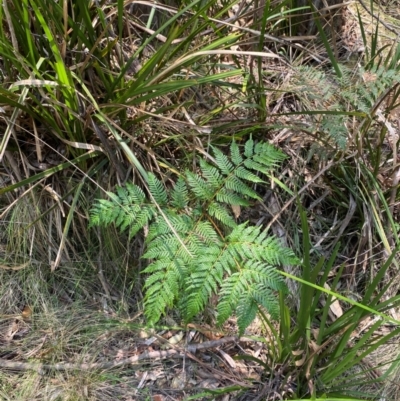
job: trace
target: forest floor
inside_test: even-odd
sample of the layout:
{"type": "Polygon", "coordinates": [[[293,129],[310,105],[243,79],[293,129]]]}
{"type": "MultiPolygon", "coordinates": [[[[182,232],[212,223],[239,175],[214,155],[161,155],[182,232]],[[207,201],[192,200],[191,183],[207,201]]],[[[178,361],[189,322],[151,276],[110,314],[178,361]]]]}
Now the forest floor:
{"type": "MultiPolygon", "coordinates": [[[[186,326],[173,314],[163,318],[155,328],[148,328],[143,313],[143,300],[140,256],[132,255],[132,250],[143,250],[143,243],[138,240],[127,244],[123,238],[115,240],[112,251],[100,248],[97,260],[86,257],[96,252],[76,252],[73,257],[62,257],[60,265],[53,269],[45,255],[41,261],[30,257],[28,262],[10,263],[10,249],[16,252],[12,260],[26,260],[20,254],[31,255],[34,247],[48,249],[53,256],[58,254],[57,241],[44,241],[46,233],[37,233],[28,238],[21,234],[35,200],[21,198],[12,219],[6,212],[14,203],[8,199],[0,211],[0,262],[0,296],[0,401],[73,401],[77,400],[168,401],[200,400],[243,401],[269,401],[293,399],[297,383],[284,363],[271,364],[271,332],[279,326],[267,328],[258,318],[239,339],[235,318],[230,319],[222,328],[215,329],[215,308],[211,301],[200,320],[186,326]],[[121,258],[109,258],[110,253],[121,258]]],[[[305,202],[313,217],[310,221],[312,236],[318,249],[332,250],[339,238],[346,240],[346,248],[332,272],[332,281],[342,265],[346,268],[341,290],[357,301],[362,297],[357,292],[371,254],[375,250],[373,270],[385,258],[388,247],[372,241],[371,228],[366,222],[362,227],[349,222],[362,206],[353,207],[353,195],[326,203],[337,194],[322,181],[322,174],[336,167],[338,161],[325,159],[325,139],[315,140],[318,130],[311,130],[298,111],[333,107],[340,94],[336,93],[339,86],[329,75],[320,75],[312,68],[276,64],[276,73],[269,83],[274,90],[268,95],[272,118],[267,129],[268,141],[283,150],[290,157],[284,173],[295,181],[294,187],[301,188],[298,195],[309,195],[305,202]],[[326,90],[326,83],[331,83],[330,94],[326,90]],[[291,129],[297,124],[305,130],[291,129]],[[362,271],[354,273],[356,265],[362,271]]],[[[296,198],[278,197],[267,191],[263,194],[265,203],[242,212],[241,218],[255,223],[270,223],[274,215],[277,219],[270,229],[288,245],[295,247],[301,240],[287,228],[294,219],[296,198]]],[[[342,34],[343,65],[355,76],[358,64],[362,62],[365,50],[357,12],[364,21],[365,34],[370,38],[380,14],[366,12],[363,5],[357,8],[353,4],[344,9],[344,26],[342,34]]],[[[397,383],[400,372],[395,369],[379,383],[372,383],[374,378],[384,377],[386,358],[398,353],[398,336],[376,349],[372,357],[362,359],[358,367],[372,378],[370,392],[394,400],[400,393],[397,383]]],[[[379,48],[395,43],[400,27],[397,11],[393,4],[386,6],[387,16],[380,27],[379,48]]],[[[384,194],[390,197],[394,173],[384,165],[376,174],[384,194]]],[[[348,92],[360,90],[377,77],[360,70],[360,79],[348,92]]],[[[339,302],[332,303],[328,318],[333,322],[343,312],[344,306],[339,302]]],[[[315,54],[324,56],[323,65],[330,63],[320,44],[306,49],[312,60],[315,54]]],[[[376,320],[368,317],[351,339],[375,326],[376,320]]],[[[392,139],[387,136],[380,143],[383,150],[390,149],[392,139]]],[[[388,323],[380,327],[380,335],[390,333],[393,327],[388,323]]],[[[400,320],[399,310],[387,308],[388,313],[393,319],[400,320]]],[[[396,295],[400,284],[394,281],[389,288],[396,295]]],[[[54,231],[58,239],[62,236],[61,223],[54,231]]],[[[395,269],[385,275],[385,281],[396,275],[395,269]]],[[[396,204],[393,224],[399,224],[396,204]]],[[[398,107],[393,107],[393,118],[398,118],[398,107]]],[[[348,160],[353,152],[348,152],[341,160],[348,160]]],[[[155,116],[144,129],[148,129],[156,120],[155,116]]],[[[356,132],[348,147],[356,143],[356,132]]],[[[340,131],[335,144],[340,147],[340,131]]],[[[9,185],[4,178],[1,187],[9,185]]],[[[74,240],[67,244],[73,249],[74,240]]],[[[374,215],[370,209],[365,215],[374,215]]]]}

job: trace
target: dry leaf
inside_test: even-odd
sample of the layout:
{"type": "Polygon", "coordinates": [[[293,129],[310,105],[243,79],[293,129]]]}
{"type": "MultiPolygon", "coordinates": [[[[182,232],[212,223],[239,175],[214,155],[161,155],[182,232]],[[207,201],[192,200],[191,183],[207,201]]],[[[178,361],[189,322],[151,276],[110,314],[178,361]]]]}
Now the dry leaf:
{"type": "Polygon", "coordinates": [[[177,376],[175,376],[172,381],[171,384],[171,388],[176,389],[183,389],[185,386],[185,382],[181,377],[177,376]]]}
{"type": "Polygon", "coordinates": [[[318,354],[323,347],[318,345],[317,343],[311,340],[309,342],[309,347],[313,352],[318,354]]]}
{"type": "Polygon", "coordinates": [[[187,325],[187,327],[194,328],[205,336],[210,340],[215,340],[219,339],[224,336],[223,333],[209,329],[210,328],[202,326],[192,323],[191,323],[187,325]]]}
{"type": "Polygon", "coordinates": [[[32,309],[29,305],[25,305],[21,313],[22,318],[25,320],[29,319],[32,315],[32,309]]]}
{"type": "Polygon", "coordinates": [[[3,340],[7,343],[11,342],[13,339],[14,335],[18,332],[19,328],[18,322],[17,320],[13,320],[9,326],[6,332],[3,336],[3,340]]]}
{"type": "Polygon", "coordinates": [[[292,350],[292,354],[295,356],[298,356],[303,354],[303,350],[292,350]]]}
{"type": "Polygon", "coordinates": [[[202,381],[198,384],[198,388],[209,389],[214,389],[218,387],[219,386],[219,382],[212,378],[210,378],[202,381]]]}
{"type": "Polygon", "coordinates": [[[225,351],[219,350],[220,353],[226,361],[231,368],[235,369],[236,367],[236,363],[231,356],[224,352],[225,351]]]}
{"type": "MultiPolygon", "coordinates": [[[[336,297],[332,297],[333,302],[331,302],[330,307],[331,312],[337,317],[339,317],[343,315],[343,311],[340,305],[339,301],[336,297]]],[[[330,289],[329,285],[325,283],[324,286],[324,288],[330,290],[330,289]]]]}
{"type": "Polygon", "coordinates": [[[292,354],[295,356],[302,355],[301,359],[295,361],[295,364],[297,367],[301,366],[305,363],[307,355],[306,354],[306,353],[301,350],[295,350],[297,351],[292,351],[292,354]]]}
{"type": "Polygon", "coordinates": [[[146,330],[141,330],[143,329],[139,330],[138,335],[138,336],[140,339],[144,339],[149,338],[151,334],[146,330]]]}
{"type": "Polygon", "coordinates": [[[185,334],[181,331],[169,338],[168,342],[173,345],[178,344],[182,339],[184,335],[185,334]]]}
{"type": "Polygon", "coordinates": [[[319,334],[319,329],[317,328],[313,328],[311,329],[311,333],[312,333],[315,340],[318,338],[319,334]]]}
{"type": "Polygon", "coordinates": [[[231,207],[235,217],[235,219],[238,219],[239,218],[241,213],[241,209],[240,205],[231,205],[231,207]]]}

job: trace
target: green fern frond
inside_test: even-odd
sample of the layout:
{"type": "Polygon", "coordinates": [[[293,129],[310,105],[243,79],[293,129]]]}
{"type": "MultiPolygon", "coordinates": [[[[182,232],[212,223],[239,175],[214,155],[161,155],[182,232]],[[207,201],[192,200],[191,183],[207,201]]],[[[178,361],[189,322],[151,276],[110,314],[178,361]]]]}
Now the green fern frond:
{"type": "Polygon", "coordinates": [[[182,235],[186,235],[185,233],[189,232],[193,226],[193,219],[189,216],[185,214],[178,214],[173,210],[164,210],[164,215],[168,221],[168,223],[163,216],[158,216],[153,219],[153,223],[151,225],[146,239],[146,243],[150,244],[153,239],[161,235],[165,234],[172,233],[171,226],[173,227],[175,231],[182,235]]]}
{"type": "Polygon", "coordinates": [[[155,202],[159,204],[160,206],[164,206],[167,205],[168,201],[168,196],[166,191],[163,185],[157,178],[154,174],[150,173],[148,175],[148,185],[150,192],[154,198],[155,202]]]}
{"type": "Polygon", "coordinates": [[[91,211],[91,225],[114,225],[121,231],[128,231],[131,237],[144,227],[148,227],[143,257],[150,262],[143,272],[146,276],[144,287],[145,293],[144,303],[146,316],[150,323],[156,323],[169,307],[178,306],[187,322],[204,309],[213,294],[219,294],[218,319],[220,323],[236,312],[241,333],[253,319],[259,305],[267,309],[273,315],[279,306],[276,297],[276,291],[287,291],[284,282],[277,269],[281,265],[293,264],[298,262],[292,251],[283,247],[279,240],[269,236],[259,228],[246,224],[237,225],[230,207],[234,205],[248,206],[251,199],[261,199],[251,185],[264,183],[261,173],[270,173],[286,156],[265,142],[256,143],[251,138],[241,148],[236,142],[232,142],[229,156],[216,148],[212,148],[214,163],[199,159],[199,173],[187,171],[178,178],[173,188],[168,191],[162,182],[153,174],[148,174],[149,200],[138,186],[130,184],[116,189],[116,193],[109,193],[109,200],[97,200],[91,211]]]}
{"type": "Polygon", "coordinates": [[[227,238],[228,245],[227,250],[234,258],[251,259],[262,261],[276,266],[283,265],[291,265],[298,264],[299,261],[291,250],[283,247],[279,240],[272,236],[267,236],[265,232],[261,232],[261,227],[251,226],[247,226],[247,224],[238,225],[227,238]]]}
{"type": "MultiPolygon", "coordinates": [[[[194,225],[192,221],[184,223],[190,223],[183,226],[184,230],[176,229],[179,238],[171,230],[165,234],[154,235],[158,230],[153,228],[158,226],[153,224],[151,228],[152,233],[146,238],[147,249],[143,257],[148,259],[167,258],[173,259],[177,257],[182,258],[187,264],[191,263],[193,258],[202,253],[203,249],[209,244],[219,243],[220,241],[216,233],[208,222],[200,222],[194,225]]],[[[163,221],[158,222],[164,229],[168,227],[163,221]]],[[[177,229],[176,220],[172,221],[177,229]]]]}
{"type": "Polygon", "coordinates": [[[212,199],[212,198],[214,194],[212,190],[207,183],[203,178],[195,174],[188,171],[186,173],[187,181],[191,190],[196,196],[199,200],[206,201],[212,199]]]}
{"type": "Polygon", "coordinates": [[[228,242],[235,243],[247,242],[251,243],[255,241],[256,239],[260,238],[259,242],[263,240],[266,236],[266,234],[261,232],[261,227],[257,226],[249,226],[245,223],[237,226],[227,238],[228,242]]]}
{"type": "MultiPolygon", "coordinates": [[[[203,252],[206,246],[204,241],[203,241],[201,237],[194,232],[190,232],[186,238],[185,239],[185,245],[186,247],[189,251],[192,256],[186,259],[187,261],[188,266],[190,266],[194,263],[196,258],[203,252]]],[[[184,257],[185,254],[187,254],[182,246],[178,251],[177,256],[184,257]]]]}
{"type": "Polygon", "coordinates": [[[264,166],[265,171],[269,171],[280,163],[285,160],[286,156],[279,150],[273,146],[266,142],[258,142],[255,147],[255,155],[253,159],[264,166]]]}
{"type": "Polygon", "coordinates": [[[217,244],[220,246],[222,246],[221,238],[219,236],[216,232],[212,225],[207,221],[200,221],[195,225],[194,229],[194,233],[207,245],[213,244],[217,244]]]}
{"type": "MultiPolygon", "coordinates": [[[[284,281],[274,268],[264,263],[252,261],[248,261],[243,264],[238,272],[232,274],[222,283],[220,295],[220,301],[218,307],[218,321],[220,325],[235,311],[249,309],[251,305],[246,305],[246,302],[254,303],[254,294],[262,288],[264,296],[263,301],[263,306],[271,313],[275,313],[279,308],[279,303],[277,293],[274,294],[273,290],[284,290],[285,286],[284,281]]],[[[247,326],[239,326],[242,333],[247,326]]]]}
{"type": "Polygon", "coordinates": [[[254,142],[252,138],[250,138],[246,143],[244,149],[244,154],[248,160],[249,159],[254,156],[254,142]]]}
{"type": "Polygon", "coordinates": [[[179,259],[180,260],[187,265],[191,263],[193,258],[200,247],[194,238],[189,238],[189,242],[187,244],[188,238],[185,238],[185,246],[182,245],[183,243],[182,239],[178,239],[172,232],[171,234],[162,236],[150,244],[147,250],[143,256],[143,258],[148,259],[160,259],[171,260],[171,261],[179,259]]]}
{"type": "MultiPolygon", "coordinates": [[[[244,268],[250,271],[254,280],[256,290],[263,287],[277,291],[287,292],[287,288],[283,276],[279,272],[277,268],[272,266],[267,263],[254,261],[245,261],[244,268]]],[[[266,306],[268,310],[270,308],[266,306]]]]}
{"type": "Polygon", "coordinates": [[[256,316],[258,309],[258,304],[256,298],[255,300],[255,295],[254,291],[248,291],[244,293],[240,297],[236,311],[237,318],[237,322],[239,329],[239,336],[243,335],[246,328],[252,323],[256,316]]]}
{"type": "MultiPolygon", "coordinates": [[[[325,132],[329,132],[329,134],[340,148],[345,149],[347,144],[348,136],[348,128],[346,127],[346,123],[348,118],[347,116],[338,114],[339,115],[324,115],[321,122],[321,129],[325,132]]],[[[369,108],[365,107],[363,111],[365,111],[369,108]]]]}
{"type": "Polygon", "coordinates": [[[235,171],[235,173],[236,177],[249,181],[253,183],[260,183],[264,182],[261,178],[256,175],[242,166],[239,166],[235,171]]]}
{"type": "MultiPolygon", "coordinates": [[[[149,288],[149,293],[152,293],[153,290],[150,289],[155,283],[160,281],[164,277],[175,274],[179,275],[183,273],[185,269],[185,265],[182,260],[173,260],[166,258],[157,260],[149,264],[143,271],[143,273],[152,273],[146,280],[145,287],[149,288]]],[[[175,282],[179,284],[179,280],[175,282]]],[[[172,287],[175,288],[175,286],[172,287]]]]}
{"type": "Polygon", "coordinates": [[[221,248],[218,246],[208,246],[196,259],[193,270],[185,282],[187,290],[187,303],[184,309],[185,320],[189,321],[201,311],[203,310],[212,294],[217,292],[218,287],[222,284],[223,274],[223,270],[215,268],[215,263],[221,252],[221,248]]]}
{"type": "Polygon", "coordinates": [[[238,298],[243,290],[244,292],[241,281],[239,280],[240,276],[237,272],[225,280],[221,287],[220,296],[220,300],[217,307],[218,319],[218,324],[222,325],[229,317],[233,315],[237,305],[238,298]]]}
{"type": "Polygon", "coordinates": [[[113,223],[122,232],[128,229],[131,238],[150,221],[155,216],[156,212],[155,206],[146,202],[146,198],[142,190],[138,187],[127,183],[127,187],[117,187],[117,194],[109,193],[111,201],[105,200],[98,200],[91,210],[91,224],[107,226],[113,223]]]}
{"type": "Polygon", "coordinates": [[[179,209],[184,209],[188,206],[189,200],[189,195],[187,187],[185,182],[183,178],[179,177],[172,191],[171,192],[171,205],[176,208],[179,209]]]}
{"type": "Polygon", "coordinates": [[[177,252],[181,245],[178,239],[172,234],[165,234],[159,236],[150,242],[145,253],[143,257],[147,259],[172,259],[176,256],[177,252]]]}
{"type": "Polygon", "coordinates": [[[202,159],[200,159],[200,166],[202,174],[202,176],[207,179],[206,180],[207,184],[213,192],[218,191],[221,186],[223,182],[223,177],[220,173],[217,167],[215,167],[209,164],[202,159]]]}
{"type": "Polygon", "coordinates": [[[122,231],[129,230],[129,238],[133,238],[143,227],[147,225],[154,215],[154,211],[153,207],[142,207],[139,211],[135,211],[135,215],[132,214],[131,219],[125,218],[125,222],[121,223],[120,230],[122,231]]]}
{"type": "Polygon", "coordinates": [[[172,307],[178,295],[179,281],[179,274],[167,270],[167,273],[160,271],[152,275],[145,283],[146,296],[144,302],[146,316],[151,324],[155,323],[159,320],[166,309],[172,307]]]}
{"type": "Polygon", "coordinates": [[[214,217],[218,220],[224,225],[232,228],[236,226],[236,222],[235,221],[231,216],[229,212],[219,203],[215,202],[211,202],[208,207],[207,211],[210,216],[214,217]]]}
{"type": "Polygon", "coordinates": [[[235,141],[232,141],[231,148],[230,146],[231,159],[235,166],[239,166],[243,161],[243,159],[241,155],[239,147],[235,141]]]}
{"type": "MultiPolygon", "coordinates": [[[[118,199],[114,198],[114,200],[118,200],[125,206],[129,206],[133,204],[139,205],[146,202],[146,197],[144,193],[141,188],[137,186],[130,183],[127,183],[125,187],[117,187],[118,199]]],[[[111,197],[111,193],[107,193],[110,195],[111,197]]]]}
{"type": "Polygon", "coordinates": [[[279,317],[279,303],[276,302],[278,297],[276,292],[267,291],[269,290],[261,283],[257,285],[256,284],[256,288],[253,294],[253,298],[256,303],[261,306],[268,311],[272,318],[277,320],[279,317]]]}
{"type": "Polygon", "coordinates": [[[267,171],[264,166],[260,163],[257,162],[253,159],[246,159],[243,164],[244,164],[244,166],[250,169],[264,173],[267,173],[267,171]]]}
{"type": "Polygon", "coordinates": [[[239,304],[242,294],[247,294],[250,289],[248,279],[246,272],[239,271],[241,272],[234,273],[224,280],[221,286],[220,295],[220,301],[217,307],[218,317],[218,323],[221,324],[225,322],[230,316],[234,314],[239,304]]]}
{"type": "Polygon", "coordinates": [[[121,211],[120,212],[121,207],[117,203],[113,202],[103,199],[99,199],[96,204],[92,208],[90,213],[91,215],[91,225],[93,226],[100,225],[107,226],[114,222],[119,216],[121,211]]]}
{"type": "Polygon", "coordinates": [[[245,199],[246,198],[240,196],[232,191],[224,187],[216,194],[216,200],[219,202],[224,203],[228,205],[234,205],[249,206],[250,202],[245,199]]]}
{"type": "Polygon", "coordinates": [[[215,147],[212,147],[216,162],[217,166],[221,171],[226,176],[230,175],[234,168],[233,164],[231,163],[229,159],[222,151],[215,147]]]}
{"type": "Polygon", "coordinates": [[[260,199],[259,195],[239,178],[233,175],[231,175],[226,179],[225,183],[225,187],[233,192],[237,192],[238,194],[243,196],[247,196],[254,199],[260,199]]]}

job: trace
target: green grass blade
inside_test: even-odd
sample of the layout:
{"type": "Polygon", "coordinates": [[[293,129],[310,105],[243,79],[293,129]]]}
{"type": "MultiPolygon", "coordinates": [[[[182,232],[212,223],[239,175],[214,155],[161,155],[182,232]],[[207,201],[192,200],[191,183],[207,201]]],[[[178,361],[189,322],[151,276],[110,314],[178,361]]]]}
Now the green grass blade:
{"type": "MultiPolygon", "coordinates": [[[[298,336],[304,337],[308,331],[307,329],[310,323],[310,313],[312,302],[314,295],[314,291],[303,284],[300,289],[300,306],[297,319],[298,336]]],[[[310,282],[312,269],[311,267],[310,252],[311,240],[309,234],[307,218],[306,213],[298,201],[300,215],[303,238],[303,248],[302,279],[297,281],[301,283],[310,282]]],[[[292,342],[297,342],[297,337],[292,338],[292,342]]]]}
{"type": "Polygon", "coordinates": [[[141,53],[153,40],[157,35],[165,30],[181,17],[183,15],[187,12],[194,8],[196,4],[202,0],[195,0],[183,8],[172,17],[158,29],[146,40],[144,42],[137,50],[127,61],[124,67],[122,68],[120,73],[114,81],[110,91],[113,92],[120,83],[120,82],[125,76],[127,71],[130,67],[132,63],[141,53]]]}
{"type": "Polygon", "coordinates": [[[30,184],[45,177],[49,177],[59,171],[61,171],[71,167],[74,167],[79,164],[79,163],[91,158],[99,156],[99,152],[90,151],[70,161],[63,163],[39,173],[35,175],[16,183],[0,189],[0,195],[1,195],[14,190],[30,184]]]}
{"type": "Polygon", "coordinates": [[[397,325],[400,325],[400,321],[397,320],[368,306],[341,295],[330,290],[324,288],[318,285],[314,284],[288,273],[279,270],[279,274],[299,282],[300,283],[317,290],[324,292],[329,295],[330,295],[359,308],[366,312],[368,312],[374,315],[379,316],[385,321],[391,322],[397,325]]]}
{"type": "Polygon", "coordinates": [[[328,54],[328,56],[336,73],[336,74],[340,79],[342,76],[342,72],[338,63],[337,58],[334,53],[322,26],[318,15],[314,7],[314,10],[313,15],[314,21],[318,29],[320,37],[328,54]]]}
{"type": "Polygon", "coordinates": [[[40,24],[49,42],[50,47],[55,60],[53,64],[57,75],[56,79],[60,82],[67,107],[72,110],[76,110],[77,108],[76,100],[74,98],[71,92],[71,88],[73,87],[73,83],[71,81],[70,76],[65,66],[59,49],[57,44],[58,42],[54,36],[39,7],[35,2],[36,1],[31,1],[31,5],[40,24]]]}

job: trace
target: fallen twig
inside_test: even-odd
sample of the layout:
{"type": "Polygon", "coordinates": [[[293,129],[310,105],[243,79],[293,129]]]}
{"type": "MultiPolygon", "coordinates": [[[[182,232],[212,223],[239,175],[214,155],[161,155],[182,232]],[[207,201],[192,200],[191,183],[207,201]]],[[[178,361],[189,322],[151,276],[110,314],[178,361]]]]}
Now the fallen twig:
{"type": "Polygon", "coordinates": [[[240,341],[255,341],[249,338],[240,338],[234,336],[230,337],[225,337],[217,340],[209,341],[203,343],[190,345],[185,349],[174,349],[146,352],[120,360],[107,362],[79,363],[68,363],[64,362],[52,364],[47,364],[39,362],[25,362],[13,361],[0,358],[0,368],[20,371],[33,370],[43,374],[47,371],[53,370],[60,371],[83,370],[83,371],[115,368],[130,365],[134,365],[141,361],[150,360],[172,358],[183,358],[184,355],[188,353],[193,354],[200,350],[214,348],[226,343],[240,341]]]}

